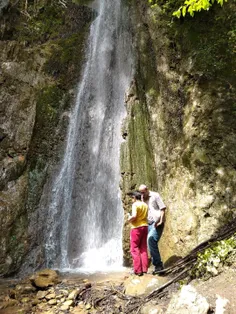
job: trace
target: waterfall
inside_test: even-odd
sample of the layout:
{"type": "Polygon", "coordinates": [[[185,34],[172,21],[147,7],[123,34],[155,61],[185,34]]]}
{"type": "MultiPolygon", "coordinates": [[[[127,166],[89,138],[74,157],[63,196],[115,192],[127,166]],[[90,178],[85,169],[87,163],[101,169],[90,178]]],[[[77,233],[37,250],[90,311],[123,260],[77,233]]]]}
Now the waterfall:
{"type": "Polygon", "coordinates": [[[121,133],[121,125],[125,115],[124,96],[132,77],[132,41],[128,23],[127,11],[122,5],[120,0],[98,0],[93,3],[98,15],[91,25],[86,54],[86,61],[83,73],[78,89],[76,103],[70,114],[70,119],[63,160],[52,187],[51,198],[48,209],[46,244],[46,257],[48,266],[66,270],[86,269],[94,271],[122,266],[122,239],[123,211],[119,187],[120,176],[119,161],[119,151],[122,140],[121,133]]]}

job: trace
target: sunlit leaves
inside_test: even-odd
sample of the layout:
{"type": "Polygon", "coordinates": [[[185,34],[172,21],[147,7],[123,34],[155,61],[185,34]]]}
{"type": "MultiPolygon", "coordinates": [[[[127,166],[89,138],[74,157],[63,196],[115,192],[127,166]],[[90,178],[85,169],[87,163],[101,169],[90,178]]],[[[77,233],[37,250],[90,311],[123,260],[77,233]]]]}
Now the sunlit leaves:
{"type": "MultiPolygon", "coordinates": [[[[215,1],[215,0],[185,0],[184,5],[181,6],[178,10],[173,13],[173,16],[175,16],[179,18],[182,16],[184,17],[187,14],[185,13],[189,13],[193,18],[195,12],[198,12],[202,10],[209,10],[212,5],[215,1]]],[[[221,5],[222,6],[224,2],[227,2],[227,0],[216,0],[217,3],[221,5]]],[[[148,1],[152,1],[154,0],[150,0],[148,1]]]]}
{"type": "Polygon", "coordinates": [[[191,271],[191,275],[194,277],[208,277],[212,276],[217,275],[219,270],[220,266],[223,266],[226,262],[230,260],[230,257],[235,257],[236,255],[236,239],[234,235],[233,237],[232,237],[228,239],[216,242],[212,247],[208,248],[202,253],[198,254],[198,258],[197,262],[191,271]]]}

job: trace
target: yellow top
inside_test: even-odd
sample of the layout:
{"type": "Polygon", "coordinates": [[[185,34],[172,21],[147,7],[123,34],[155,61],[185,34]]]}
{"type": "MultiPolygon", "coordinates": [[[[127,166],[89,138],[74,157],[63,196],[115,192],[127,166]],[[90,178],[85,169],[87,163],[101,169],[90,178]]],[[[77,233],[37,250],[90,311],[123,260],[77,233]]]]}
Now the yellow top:
{"type": "Polygon", "coordinates": [[[148,214],[148,206],[145,202],[137,200],[132,205],[132,216],[136,216],[135,220],[131,222],[131,228],[137,228],[143,226],[148,226],[147,218],[148,214]]]}

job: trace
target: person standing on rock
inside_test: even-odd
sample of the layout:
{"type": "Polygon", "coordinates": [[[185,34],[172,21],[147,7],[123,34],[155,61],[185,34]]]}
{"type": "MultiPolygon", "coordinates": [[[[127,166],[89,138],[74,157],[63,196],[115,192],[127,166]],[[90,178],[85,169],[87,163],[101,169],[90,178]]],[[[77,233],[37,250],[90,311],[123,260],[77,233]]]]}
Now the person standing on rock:
{"type": "Polygon", "coordinates": [[[141,276],[148,271],[148,252],[147,245],[148,223],[147,219],[148,215],[148,207],[146,203],[141,200],[141,193],[137,192],[133,192],[129,194],[132,198],[132,215],[129,214],[128,221],[131,225],[130,238],[130,251],[132,256],[133,262],[134,274],[141,276]]]}
{"type": "Polygon", "coordinates": [[[158,243],[161,237],[164,228],[164,224],[165,212],[166,207],[160,196],[157,192],[150,191],[146,185],[143,184],[139,186],[139,191],[142,195],[142,199],[148,206],[148,236],[147,240],[148,244],[148,248],[150,252],[152,263],[155,267],[153,273],[154,275],[159,273],[163,269],[163,265],[158,247],[158,243]]]}

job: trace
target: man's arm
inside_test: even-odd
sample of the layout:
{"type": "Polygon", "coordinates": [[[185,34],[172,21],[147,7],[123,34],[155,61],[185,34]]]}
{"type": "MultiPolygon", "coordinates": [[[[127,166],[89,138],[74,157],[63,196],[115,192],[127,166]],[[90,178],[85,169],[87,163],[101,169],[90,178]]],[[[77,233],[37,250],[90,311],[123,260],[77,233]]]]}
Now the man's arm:
{"type": "Polygon", "coordinates": [[[155,227],[157,227],[163,223],[164,221],[165,213],[165,209],[167,208],[165,208],[161,209],[161,211],[160,220],[155,223],[155,227]]]}

